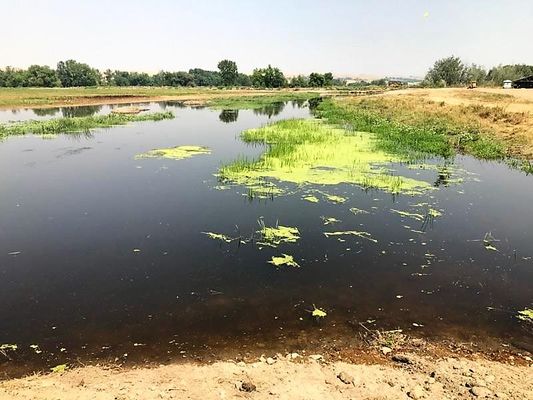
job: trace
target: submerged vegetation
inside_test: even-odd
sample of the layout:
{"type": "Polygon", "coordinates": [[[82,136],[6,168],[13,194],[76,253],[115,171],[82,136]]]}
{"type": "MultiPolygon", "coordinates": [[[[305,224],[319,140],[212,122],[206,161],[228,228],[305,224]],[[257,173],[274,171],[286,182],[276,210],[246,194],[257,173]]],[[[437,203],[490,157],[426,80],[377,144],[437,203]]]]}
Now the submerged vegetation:
{"type": "MultiPolygon", "coordinates": [[[[319,120],[284,120],[261,128],[246,130],[240,135],[246,143],[265,143],[269,148],[259,159],[248,159],[242,158],[222,167],[218,175],[222,181],[251,186],[259,186],[271,179],[299,184],[335,185],[341,183],[352,183],[365,188],[377,188],[393,193],[418,194],[431,189],[431,185],[426,182],[396,175],[389,167],[392,162],[407,161],[406,157],[395,155],[381,149],[373,134],[362,132],[352,132],[329,125],[319,120]]],[[[345,198],[328,194],[327,199],[334,202],[343,202],[345,198]]]]}
{"type": "Polygon", "coordinates": [[[184,145],[170,148],[155,149],[139,155],[135,156],[135,159],[154,158],[164,158],[168,159],[179,160],[193,157],[196,155],[209,154],[212,152],[209,148],[201,146],[184,145]]]}
{"type": "Polygon", "coordinates": [[[150,121],[157,121],[174,118],[173,112],[157,112],[140,115],[133,115],[113,114],[81,117],[65,118],[56,118],[47,120],[35,121],[35,120],[11,123],[4,124],[0,124],[0,136],[21,135],[32,133],[38,135],[48,135],[62,133],[71,133],[88,131],[95,128],[103,128],[126,124],[131,122],[150,121]]]}

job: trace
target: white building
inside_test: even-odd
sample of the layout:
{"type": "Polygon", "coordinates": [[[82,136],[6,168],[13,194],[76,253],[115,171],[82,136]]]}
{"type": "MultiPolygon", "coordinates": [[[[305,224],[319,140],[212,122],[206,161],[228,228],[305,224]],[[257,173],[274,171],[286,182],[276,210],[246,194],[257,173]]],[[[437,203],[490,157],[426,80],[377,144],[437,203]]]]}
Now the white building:
{"type": "Polygon", "coordinates": [[[503,88],[506,89],[511,89],[512,87],[512,81],[510,80],[504,80],[503,83],[503,88]]]}

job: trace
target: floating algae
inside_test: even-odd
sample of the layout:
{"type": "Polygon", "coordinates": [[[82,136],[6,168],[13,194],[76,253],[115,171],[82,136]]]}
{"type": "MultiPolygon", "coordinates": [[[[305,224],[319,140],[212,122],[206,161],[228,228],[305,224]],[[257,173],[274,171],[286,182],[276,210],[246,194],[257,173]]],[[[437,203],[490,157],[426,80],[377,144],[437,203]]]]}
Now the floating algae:
{"type": "Polygon", "coordinates": [[[201,232],[204,234],[211,238],[211,239],[223,241],[223,242],[230,243],[233,239],[224,234],[209,232],[201,232]]]}
{"type": "Polygon", "coordinates": [[[279,225],[275,227],[267,227],[260,221],[261,226],[261,230],[257,232],[261,235],[261,240],[256,244],[260,245],[264,245],[272,247],[275,247],[283,243],[294,243],[300,238],[298,229],[293,227],[288,227],[279,225]]]}
{"type": "Polygon", "coordinates": [[[311,311],[311,315],[316,318],[318,319],[326,317],[327,315],[326,311],[320,308],[317,308],[313,303],[313,310],[311,311]]]}
{"type": "Polygon", "coordinates": [[[315,196],[307,196],[303,198],[305,200],[309,202],[316,203],[320,202],[319,201],[319,199],[315,196]]]}
{"type": "Polygon", "coordinates": [[[347,199],[343,197],[334,195],[326,195],[326,199],[331,202],[336,203],[344,203],[347,199]]]}
{"type": "Polygon", "coordinates": [[[377,188],[391,193],[420,194],[433,188],[429,183],[411,178],[393,175],[393,171],[389,169],[390,163],[406,161],[402,156],[387,153],[376,148],[374,135],[369,133],[352,133],[340,128],[333,127],[319,120],[285,120],[256,129],[245,130],[241,135],[244,141],[250,143],[265,143],[269,148],[258,160],[241,158],[228,165],[222,167],[219,172],[219,178],[224,182],[229,182],[248,186],[262,180],[272,179],[304,185],[309,184],[332,185],[343,183],[351,183],[366,188],[377,188]]]}
{"type": "Polygon", "coordinates": [[[416,220],[423,221],[424,221],[425,218],[424,215],[416,213],[412,213],[404,211],[397,210],[395,209],[391,209],[391,213],[392,212],[396,213],[404,217],[408,217],[416,220]]]}
{"type": "Polygon", "coordinates": [[[162,158],[178,160],[184,159],[192,157],[196,155],[206,154],[210,154],[212,152],[209,148],[201,146],[183,145],[185,146],[178,146],[170,148],[155,149],[142,154],[136,155],[134,159],[157,158],[162,158]]]}
{"type": "Polygon", "coordinates": [[[3,344],[1,345],[0,346],[0,351],[2,351],[9,350],[14,351],[18,349],[18,346],[15,344],[3,344]]]}
{"type": "Polygon", "coordinates": [[[323,219],[324,225],[328,225],[341,222],[341,221],[333,217],[329,217],[321,216],[322,221],[323,219]]]}
{"type": "Polygon", "coordinates": [[[523,309],[525,310],[518,311],[517,318],[523,321],[529,322],[533,323],[533,309],[523,309]]]}
{"type": "Polygon", "coordinates": [[[288,255],[283,253],[281,257],[277,257],[273,256],[271,260],[269,261],[268,262],[278,267],[285,265],[293,267],[301,267],[298,263],[294,261],[293,256],[288,255]]]}
{"type": "Polygon", "coordinates": [[[362,231],[338,231],[336,232],[324,232],[324,235],[329,238],[329,237],[334,236],[338,236],[351,235],[360,237],[376,243],[379,242],[375,239],[374,239],[370,233],[362,231]]]}
{"type": "Polygon", "coordinates": [[[66,364],[61,364],[54,367],[50,368],[51,372],[56,373],[61,373],[65,372],[68,368],[66,364]]]}
{"type": "Polygon", "coordinates": [[[351,212],[355,215],[362,214],[369,214],[369,212],[365,210],[360,209],[355,207],[353,207],[348,210],[351,212]]]}

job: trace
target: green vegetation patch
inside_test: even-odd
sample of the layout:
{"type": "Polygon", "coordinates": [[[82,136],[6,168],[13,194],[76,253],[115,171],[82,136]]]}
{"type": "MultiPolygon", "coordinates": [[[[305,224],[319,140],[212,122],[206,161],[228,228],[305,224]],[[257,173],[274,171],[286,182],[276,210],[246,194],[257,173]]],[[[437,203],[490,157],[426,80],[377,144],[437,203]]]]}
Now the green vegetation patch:
{"type": "MultiPolygon", "coordinates": [[[[298,184],[336,185],[342,183],[351,183],[366,188],[376,188],[392,193],[419,194],[432,189],[431,185],[426,182],[395,175],[389,167],[391,163],[405,161],[404,157],[392,154],[376,148],[376,141],[373,134],[362,132],[351,133],[343,129],[332,126],[318,120],[284,120],[256,129],[245,130],[241,135],[244,141],[250,143],[265,143],[269,148],[259,159],[250,159],[242,158],[222,167],[219,172],[220,181],[253,186],[271,179],[298,184]]],[[[329,200],[341,200],[335,196],[329,200]]]]}
{"type": "Polygon", "coordinates": [[[176,160],[180,160],[203,154],[209,154],[212,152],[209,148],[201,146],[183,145],[185,146],[178,146],[169,148],[155,149],[142,154],[136,155],[134,159],[157,158],[163,158],[176,160]]]}
{"type": "Polygon", "coordinates": [[[264,245],[272,247],[276,247],[283,243],[294,243],[300,238],[300,234],[298,229],[294,227],[290,227],[284,226],[279,225],[275,227],[269,227],[262,224],[260,231],[257,232],[261,235],[261,240],[256,244],[260,245],[264,245]]]}
{"type": "Polygon", "coordinates": [[[525,310],[518,311],[517,318],[523,321],[529,322],[533,323],[533,309],[523,309],[525,310]]]}
{"type": "Polygon", "coordinates": [[[0,124],[0,137],[14,135],[22,135],[31,133],[37,135],[49,135],[61,133],[69,133],[89,131],[90,129],[110,127],[120,125],[124,125],[130,122],[149,121],[157,121],[174,118],[173,112],[160,112],[140,115],[128,115],[114,114],[95,116],[64,118],[54,118],[49,120],[16,122],[14,123],[0,124]]]}
{"type": "Polygon", "coordinates": [[[293,256],[285,254],[281,254],[283,255],[279,257],[273,256],[271,260],[269,261],[268,262],[279,268],[280,266],[285,265],[292,267],[300,267],[300,265],[296,262],[294,260],[293,256]]]}

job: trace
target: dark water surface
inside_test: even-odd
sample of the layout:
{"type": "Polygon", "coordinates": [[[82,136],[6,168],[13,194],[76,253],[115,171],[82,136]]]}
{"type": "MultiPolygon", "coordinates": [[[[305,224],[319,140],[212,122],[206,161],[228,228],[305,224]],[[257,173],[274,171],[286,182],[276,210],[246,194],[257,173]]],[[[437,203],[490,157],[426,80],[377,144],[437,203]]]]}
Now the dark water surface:
{"type": "MultiPolygon", "coordinates": [[[[10,137],[0,144],[0,344],[17,344],[19,349],[8,354],[13,360],[0,359],[6,369],[14,365],[50,366],[79,359],[161,360],[247,348],[302,348],[319,341],[350,341],[355,334],[350,326],[364,321],[369,327],[381,329],[400,328],[417,335],[451,337],[461,340],[494,338],[508,342],[530,342],[531,338],[514,315],[532,303],[533,253],[533,178],[500,164],[477,161],[470,157],[458,157],[454,163],[464,181],[443,186],[436,169],[417,171],[399,165],[397,170],[439,185],[437,189],[423,196],[394,196],[378,191],[364,191],[353,185],[299,188],[289,185],[293,194],[269,199],[249,199],[245,187],[217,190],[216,169],[242,155],[254,156],[263,152],[262,146],[247,146],[238,139],[240,131],[279,119],[308,116],[308,110],[292,104],[260,112],[242,110],[237,113],[151,104],[152,111],[164,107],[175,112],[175,120],[141,123],[95,131],[88,135],[61,135],[49,141],[35,136],[10,137]],[[302,239],[275,249],[210,240],[202,231],[249,235],[257,230],[259,217],[268,225],[280,224],[299,228],[302,239]],[[184,160],[134,159],[135,155],[153,149],[181,145],[208,145],[213,153],[184,160]],[[428,202],[444,214],[426,223],[396,214],[391,209],[413,211],[413,203],[428,202]],[[347,197],[345,204],[303,202],[302,195],[311,188],[347,197]],[[276,268],[266,262],[281,253],[292,254],[302,268],[276,268]],[[324,231],[361,230],[369,232],[377,243],[356,237],[324,237],[324,231]],[[319,324],[309,316],[314,303],[329,314],[319,324]],[[497,251],[485,249],[482,239],[490,231],[497,251]],[[343,222],[325,227],[321,216],[335,217],[343,222]],[[367,210],[368,214],[353,215],[351,207],[367,210]]],[[[8,118],[9,112],[0,112],[0,121],[37,117],[26,111],[16,114],[24,118],[8,118]]],[[[106,105],[95,112],[109,112],[106,105]]]]}

